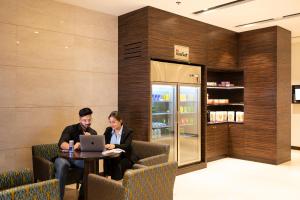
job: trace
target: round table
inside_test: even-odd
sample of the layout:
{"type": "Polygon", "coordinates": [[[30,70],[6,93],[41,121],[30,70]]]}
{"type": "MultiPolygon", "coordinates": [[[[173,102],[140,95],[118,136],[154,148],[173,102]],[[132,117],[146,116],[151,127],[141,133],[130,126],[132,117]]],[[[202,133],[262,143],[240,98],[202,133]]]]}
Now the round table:
{"type": "Polygon", "coordinates": [[[93,173],[98,174],[99,172],[99,160],[102,159],[108,159],[115,158],[120,156],[120,154],[108,155],[103,155],[102,152],[86,152],[74,151],[73,153],[67,152],[61,152],[59,153],[59,157],[69,160],[83,160],[84,162],[83,184],[84,194],[84,198],[87,199],[88,193],[87,195],[88,187],[88,175],[89,173],[93,173]]]}

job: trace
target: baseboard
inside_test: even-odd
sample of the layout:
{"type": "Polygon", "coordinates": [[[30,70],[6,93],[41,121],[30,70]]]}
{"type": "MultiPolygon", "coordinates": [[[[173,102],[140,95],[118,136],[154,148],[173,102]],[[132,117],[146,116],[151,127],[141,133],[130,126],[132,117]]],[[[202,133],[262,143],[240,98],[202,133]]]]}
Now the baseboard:
{"type": "Polygon", "coordinates": [[[296,150],[300,150],[300,147],[296,146],[291,146],[291,149],[296,150]]]}
{"type": "Polygon", "coordinates": [[[211,162],[214,161],[228,157],[227,155],[220,155],[218,156],[207,158],[207,162],[211,162]]]}
{"type": "Polygon", "coordinates": [[[177,169],[177,173],[175,174],[180,175],[187,173],[195,171],[206,168],[207,167],[207,163],[203,162],[199,162],[201,163],[197,163],[193,164],[180,167],[177,169]]]}

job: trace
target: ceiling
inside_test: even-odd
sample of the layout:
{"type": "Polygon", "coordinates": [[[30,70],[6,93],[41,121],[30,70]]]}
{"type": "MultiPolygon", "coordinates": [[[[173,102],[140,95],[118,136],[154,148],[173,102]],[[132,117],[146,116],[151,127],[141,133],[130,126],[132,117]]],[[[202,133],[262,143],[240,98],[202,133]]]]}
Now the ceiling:
{"type": "Polygon", "coordinates": [[[291,31],[294,43],[300,41],[300,14],[296,17],[265,23],[261,23],[253,26],[245,27],[236,27],[234,26],[272,18],[276,18],[295,13],[300,13],[300,0],[249,0],[248,2],[234,6],[217,9],[213,11],[196,15],[191,13],[201,10],[230,2],[234,0],[176,0],[83,0],[57,0],[57,1],[74,5],[118,16],[146,6],[151,6],[187,17],[238,32],[261,28],[276,25],[280,26],[291,31]],[[177,5],[175,1],[181,1],[181,4],[177,5]]]}

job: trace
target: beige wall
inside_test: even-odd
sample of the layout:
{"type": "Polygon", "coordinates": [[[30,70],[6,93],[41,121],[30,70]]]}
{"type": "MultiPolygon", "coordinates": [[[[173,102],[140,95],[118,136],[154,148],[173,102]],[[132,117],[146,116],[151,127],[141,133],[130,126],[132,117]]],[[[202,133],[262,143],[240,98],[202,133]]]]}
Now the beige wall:
{"type": "MultiPolygon", "coordinates": [[[[291,127],[292,131],[291,136],[291,142],[292,146],[296,146],[300,147],[300,104],[292,104],[291,109],[292,107],[291,127]]],[[[292,43],[292,85],[300,85],[300,41],[299,41],[292,43]]]]}
{"type": "Polygon", "coordinates": [[[117,17],[88,10],[48,0],[0,0],[0,85],[1,89],[0,104],[0,171],[24,167],[31,167],[31,145],[57,142],[64,126],[78,122],[78,109],[88,106],[94,110],[94,117],[93,126],[99,133],[103,133],[107,122],[106,118],[111,110],[117,109],[117,63],[118,59],[117,44],[117,17]]]}

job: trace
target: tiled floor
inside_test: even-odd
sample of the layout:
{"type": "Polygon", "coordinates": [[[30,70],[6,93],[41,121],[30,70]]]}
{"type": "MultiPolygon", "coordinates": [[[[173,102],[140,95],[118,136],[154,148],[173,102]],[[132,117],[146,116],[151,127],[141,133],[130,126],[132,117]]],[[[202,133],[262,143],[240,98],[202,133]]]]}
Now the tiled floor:
{"type": "MultiPolygon", "coordinates": [[[[300,151],[292,151],[292,161],[277,166],[241,160],[237,159],[227,158],[208,163],[208,168],[179,176],[176,179],[174,191],[174,200],[196,199],[209,200],[300,200],[300,151]]],[[[66,196],[67,200],[75,199],[76,195],[75,190],[71,189],[67,189],[66,196]]]]}
{"type": "Polygon", "coordinates": [[[292,151],[292,161],[277,166],[252,162],[236,159],[227,158],[208,163],[208,168],[198,171],[182,175],[177,177],[174,190],[174,200],[196,199],[209,200],[300,200],[300,151],[292,151]]]}

